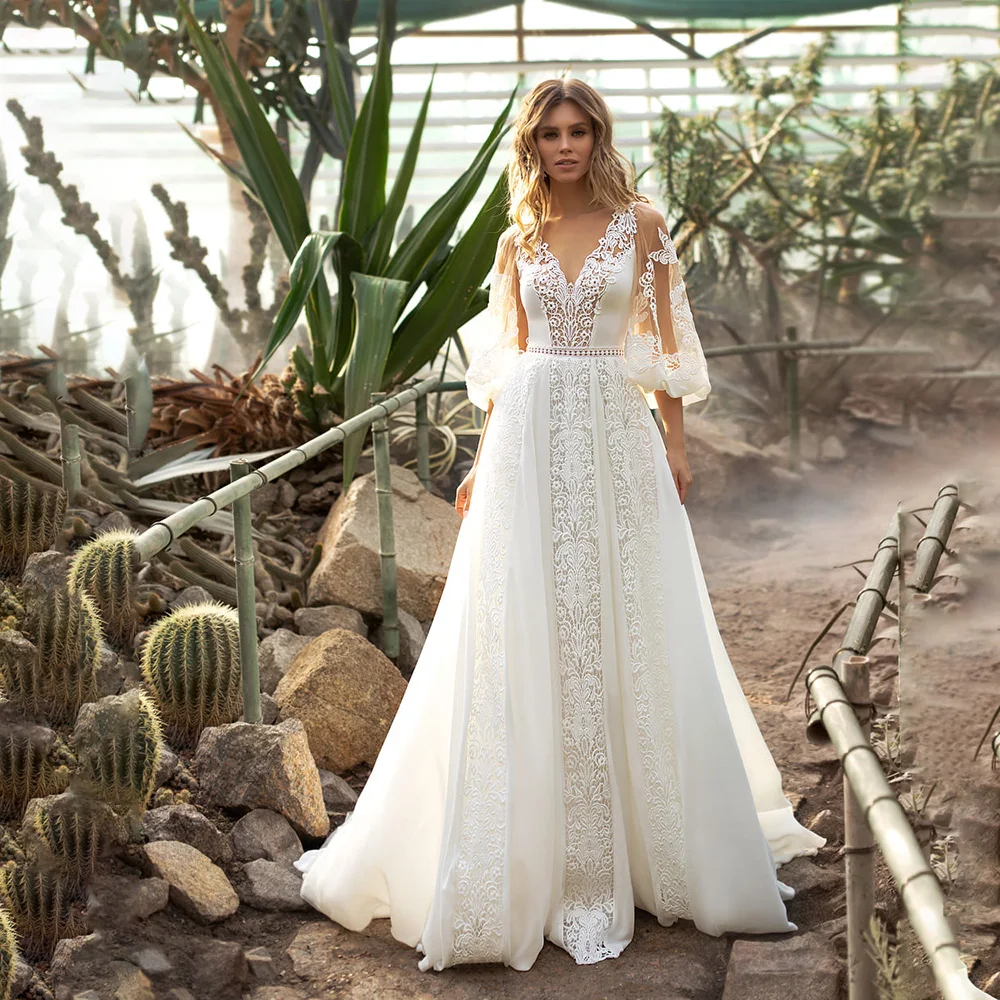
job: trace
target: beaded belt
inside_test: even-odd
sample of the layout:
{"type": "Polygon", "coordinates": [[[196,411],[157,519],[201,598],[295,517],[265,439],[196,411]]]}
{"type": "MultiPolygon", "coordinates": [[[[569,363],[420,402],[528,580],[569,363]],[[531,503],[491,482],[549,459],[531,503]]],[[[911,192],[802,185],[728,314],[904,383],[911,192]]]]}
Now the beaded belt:
{"type": "Polygon", "coordinates": [[[532,353],[541,353],[568,356],[607,356],[624,355],[624,347],[581,347],[538,345],[529,345],[525,350],[532,353]]]}

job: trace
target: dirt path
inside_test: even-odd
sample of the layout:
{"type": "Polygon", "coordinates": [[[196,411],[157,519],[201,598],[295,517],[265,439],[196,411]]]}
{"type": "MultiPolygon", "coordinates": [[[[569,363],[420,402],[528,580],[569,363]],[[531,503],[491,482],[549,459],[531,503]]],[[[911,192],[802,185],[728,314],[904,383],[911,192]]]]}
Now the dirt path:
{"type": "MultiPolygon", "coordinates": [[[[804,737],[803,686],[800,679],[789,702],[784,696],[805,650],[829,616],[861,588],[861,576],[840,564],[870,558],[899,501],[906,508],[927,506],[950,475],[964,476],[983,456],[989,435],[945,434],[917,449],[887,454],[882,468],[830,467],[817,471],[807,494],[717,517],[699,510],[695,498],[688,509],[722,635],[767,742],[783,774],[785,790],[805,824],[830,809],[819,829],[830,841],[815,859],[798,859],[779,871],[783,880],[797,887],[798,896],[788,904],[789,916],[803,932],[818,931],[843,949],[843,889],[841,778],[834,750],[809,744],[804,737]]],[[[362,933],[351,933],[315,916],[248,916],[239,930],[247,948],[263,944],[274,958],[277,983],[252,990],[253,1000],[303,1000],[333,997],[387,1000],[444,996],[482,1000],[525,994],[555,1000],[721,999],[734,935],[714,938],[698,933],[688,921],[663,929],[649,915],[637,910],[634,940],[618,959],[581,968],[565,953],[547,942],[533,969],[525,973],[494,966],[463,967],[425,974],[417,971],[415,953],[391,938],[387,920],[378,920],[362,933]]],[[[809,662],[818,663],[838,647],[846,616],[809,662]]],[[[1000,700],[996,672],[983,674],[983,688],[968,696],[1000,700]]],[[[896,668],[887,655],[876,664],[873,688],[896,668]]]]}

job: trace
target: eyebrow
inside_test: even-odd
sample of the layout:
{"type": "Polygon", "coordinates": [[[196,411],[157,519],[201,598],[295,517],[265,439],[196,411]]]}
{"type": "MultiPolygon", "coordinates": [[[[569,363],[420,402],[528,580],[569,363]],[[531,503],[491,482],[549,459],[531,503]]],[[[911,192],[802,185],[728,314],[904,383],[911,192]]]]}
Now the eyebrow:
{"type": "MultiPolygon", "coordinates": [[[[571,128],[581,127],[580,126],[586,127],[587,123],[582,121],[579,121],[568,126],[571,128]]],[[[552,124],[540,126],[544,129],[550,129],[558,127],[552,124]]]]}

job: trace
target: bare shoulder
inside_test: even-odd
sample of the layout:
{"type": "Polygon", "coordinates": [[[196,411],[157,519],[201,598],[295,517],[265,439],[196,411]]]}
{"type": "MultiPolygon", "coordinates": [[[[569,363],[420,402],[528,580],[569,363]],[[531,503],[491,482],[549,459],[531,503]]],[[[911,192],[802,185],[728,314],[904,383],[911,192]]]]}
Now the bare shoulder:
{"type": "Polygon", "coordinates": [[[667,223],[662,213],[653,205],[647,202],[636,202],[634,208],[637,227],[642,233],[656,237],[658,229],[667,232],[667,223]]]}

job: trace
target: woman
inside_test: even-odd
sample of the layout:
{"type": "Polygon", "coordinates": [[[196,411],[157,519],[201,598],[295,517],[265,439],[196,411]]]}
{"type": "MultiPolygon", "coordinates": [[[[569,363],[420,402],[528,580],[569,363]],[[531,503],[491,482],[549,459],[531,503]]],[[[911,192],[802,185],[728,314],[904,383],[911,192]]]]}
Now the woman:
{"type": "Polygon", "coordinates": [[[814,854],[826,841],[798,824],[719,635],[683,503],[692,480],[685,454],[682,406],[703,399],[711,389],[677,258],[663,217],[635,192],[632,169],[612,145],[610,113],[599,94],[581,81],[541,82],[526,98],[516,123],[509,172],[513,224],[500,238],[490,286],[491,340],[473,356],[467,372],[468,397],[488,413],[475,464],[456,494],[463,519],[445,588],[411,681],[357,806],[320,851],[303,856],[303,898],[350,930],[364,928],[373,917],[390,917],[393,936],[422,952],[421,970],[489,960],[529,970],[547,938],[584,964],[619,955],[632,938],[636,904],[668,926],[683,917],[711,935],[794,931],[783,906],[794,891],[777,880],[775,867],[800,854],[814,854]],[[642,390],[652,393],[668,431],[667,452],[642,390]]]}

